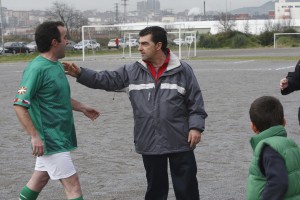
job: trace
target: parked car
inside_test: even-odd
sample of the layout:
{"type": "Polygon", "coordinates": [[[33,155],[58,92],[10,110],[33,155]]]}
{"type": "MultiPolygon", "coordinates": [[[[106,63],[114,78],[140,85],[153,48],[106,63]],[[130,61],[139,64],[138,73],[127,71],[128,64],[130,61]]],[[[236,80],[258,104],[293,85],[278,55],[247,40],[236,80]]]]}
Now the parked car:
{"type": "Polygon", "coordinates": [[[37,51],[37,46],[35,41],[33,41],[31,42],[26,45],[29,49],[30,52],[34,52],[37,51]]]}
{"type": "Polygon", "coordinates": [[[66,46],[66,50],[74,50],[74,47],[76,44],[77,43],[71,40],[68,40],[68,44],[66,46]]]}
{"type": "Polygon", "coordinates": [[[100,48],[100,44],[98,43],[94,40],[85,40],[83,41],[82,41],[74,45],[74,50],[82,50],[83,48],[86,49],[92,49],[99,50],[100,48]]]}
{"type": "Polygon", "coordinates": [[[139,45],[138,39],[128,39],[130,40],[126,41],[126,45],[130,46],[131,47],[138,47],[139,45]]]}
{"type": "Polygon", "coordinates": [[[19,42],[8,42],[4,43],[4,49],[5,53],[10,53],[14,54],[19,53],[29,53],[30,51],[28,47],[23,44],[19,42]]]}
{"type": "Polygon", "coordinates": [[[187,43],[184,39],[180,38],[177,38],[172,41],[176,44],[174,45],[179,45],[180,42],[181,44],[182,45],[186,45],[187,43]]]}
{"type": "Polygon", "coordinates": [[[22,43],[21,44],[26,46],[28,43],[26,42],[21,41],[18,43],[22,43]]]}
{"type": "Polygon", "coordinates": [[[0,54],[3,54],[4,53],[3,49],[3,45],[1,43],[0,46],[0,54]]]}
{"type": "Polygon", "coordinates": [[[125,48],[127,46],[123,38],[120,38],[119,41],[119,46],[116,45],[116,39],[110,39],[108,43],[108,49],[115,48],[120,48],[118,47],[125,48]]]}

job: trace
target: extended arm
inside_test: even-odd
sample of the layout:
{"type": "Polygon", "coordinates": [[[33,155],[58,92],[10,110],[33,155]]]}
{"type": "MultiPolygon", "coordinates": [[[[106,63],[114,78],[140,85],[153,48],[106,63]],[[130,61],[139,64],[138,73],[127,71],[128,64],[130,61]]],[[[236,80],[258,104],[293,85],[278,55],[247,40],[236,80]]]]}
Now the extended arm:
{"type": "Polygon", "coordinates": [[[280,83],[280,87],[282,95],[286,95],[295,91],[300,90],[300,61],[297,62],[294,72],[289,72],[286,78],[281,79],[280,83]]]}
{"type": "Polygon", "coordinates": [[[90,69],[78,67],[76,64],[72,63],[63,63],[65,69],[65,73],[71,76],[76,77],[78,82],[90,88],[96,89],[100,89],[110,91],[118,91],[123,89],[127,87],[128,85],[128,79],[125,67],[122,67],[115,71],[102,71],[98,72],[90,69]]]}
{"type": "Polygon", "coordinates": [[[34,126],[29,114],[28,109],[25,107],[17,105],[14,105],[14,108],[17,116],[20,122],[24,128],[27,133],[31,136],[31,142],[33,150],[32,154],[35,156],[42,156],[44,153],[44,144],[39,135],[38,132],[34,126]]]}

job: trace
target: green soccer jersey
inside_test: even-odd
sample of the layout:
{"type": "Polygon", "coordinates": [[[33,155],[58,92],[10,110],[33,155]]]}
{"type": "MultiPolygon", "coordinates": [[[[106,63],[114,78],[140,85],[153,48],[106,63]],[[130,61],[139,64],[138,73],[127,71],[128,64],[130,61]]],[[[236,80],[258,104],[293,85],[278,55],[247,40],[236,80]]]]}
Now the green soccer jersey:
{"type": "Polygon", "coordinates": [[[77,141],[71,104],[69,83],[65,75],[63,66],[60,61],[54,62],[49,60],[41,56],[38,56],[25,68],[20,85],[14,104],[26,107],[29,109],[29,113],[35,127],[44,143],[45,155],[74,150],[77,146],[77,141]]]}

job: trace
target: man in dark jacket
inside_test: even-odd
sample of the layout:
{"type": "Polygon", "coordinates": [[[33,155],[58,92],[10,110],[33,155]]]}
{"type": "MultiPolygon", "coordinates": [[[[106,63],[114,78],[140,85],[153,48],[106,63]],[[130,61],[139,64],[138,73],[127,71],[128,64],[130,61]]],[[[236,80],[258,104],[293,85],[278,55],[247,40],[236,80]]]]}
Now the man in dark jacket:
{"type": "MultiPolygon", "coordinates": [[[[295,70],[294,72],[289,72],[286,78],[281,79],[280,81],[280,85],[281,93],[282,95],[286,95],[298,90],[300,90],[300,59],[296,65],[295,70]]],[[[300,124],[300,106],[298,109],[298,116],[299,126],[300,124]]]]}
{"type": "Polygon", "coordinates": [[[199,200],[198,182],[196,177],[197,171],[197,167],[193,150],[200,141],[202,132],[204,131],[206,114],[200,88],[192,69],[188,64],[178,59],[167,47],[167,33],[163,28],[156,26],[152,26],[141,30],[139,34],[139,50],[141,54],[141,60],[131,64],[122,67],[114,71],[106,71],[96,72],[92,70],[78,67],[74,64],[65,63],[65,67],[66,73],[77,78],[78,82],[90,88],[101,89],[109,91],[113,91],[128,88],[129,96],[133,110],[135,126],[134,129],[134,141],[136,152],[142,154],[148,185],[145,200],[163,200],[167,199],[169,186],[168,175],[168,161],[169,161],[174,190],[177,199],[188,200],[199,200]]]}

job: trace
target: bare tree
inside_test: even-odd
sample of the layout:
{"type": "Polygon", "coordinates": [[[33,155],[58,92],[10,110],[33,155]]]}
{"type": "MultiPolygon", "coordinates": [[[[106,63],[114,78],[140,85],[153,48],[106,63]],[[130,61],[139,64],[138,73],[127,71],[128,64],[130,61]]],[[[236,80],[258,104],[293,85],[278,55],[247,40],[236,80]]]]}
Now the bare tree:
{"type": "Polygon", "coordinates": [[[232,31],[235,26],[236,25],[234,20],[232,20],[232,15],[228,13],[220,13],[219,18],[219,25],[218,27],[221,32],[227,32],[232,31]]]}
{"type": "Polygon", "coordinates": [[[58,2],[54,2],[52,7],[51,8],[46,10],[47,15],[50,16],[51,20],[59,20],[63,22],[64,23],[67,30],[67,37],[70,38],[74,37],[77,38],[81,36],[79,35],[81,26],[86,25],[88,21],[79,10],[77,10],[71,6],[67,5],[66,3],[60,2],[56,1],[58,2]]]}
{"type": "Polygon", "coordinates": [[[250,29],[249,20],[245,20],[244,27],[244,32],[245,34],[249,34],[250,33],[250,29]]]}
{"type": "Polygon", "coordinates": [[[282,32],[288,29],[293,28],[293,21],[290,19],[283,19],[279,21],[275,20],[269,20],[265,22],[264,27],[264,31],[275,32],[282,32]]]}

